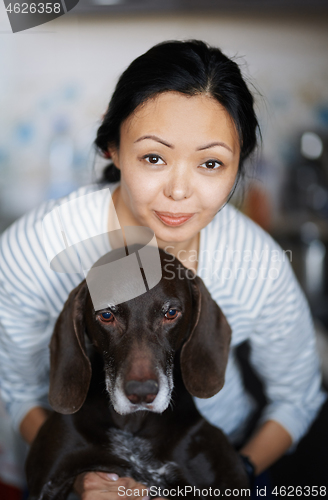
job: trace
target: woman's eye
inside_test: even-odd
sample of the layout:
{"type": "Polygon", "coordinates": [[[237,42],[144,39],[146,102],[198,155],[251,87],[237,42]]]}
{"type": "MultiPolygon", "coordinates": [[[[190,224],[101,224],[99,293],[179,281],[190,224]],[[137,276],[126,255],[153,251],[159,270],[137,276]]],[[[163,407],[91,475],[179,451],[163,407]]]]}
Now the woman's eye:
{"type": "Polygon", "coordinates": [[[215,170],[222,166],[222,165],[219,161],[215,160],[209,160],[200,165],[203,167],[203,165],[206,169],[211,170],[215,170]]]}
{"type": "Polygon", "coordinates": [[[157,155],[148,155],[144,156],[144,160],[145,158],[147,162],[153,164],[164,164],[164,161],[157,155]]]}
{"type": "Polygon", "coordinates": [[[175,309],[171,309],[169,310],[165,313],[165,317],[168,319],[175,319],[177,317],[178,313],[179,312],[175,309]]]}
{"type": "Polygon", "coordinates": [[[110,312],[104,312],[99,315],[100,319],[104,322],[109,322],[113,321],[114,317],[112,313],[110,312]]]}

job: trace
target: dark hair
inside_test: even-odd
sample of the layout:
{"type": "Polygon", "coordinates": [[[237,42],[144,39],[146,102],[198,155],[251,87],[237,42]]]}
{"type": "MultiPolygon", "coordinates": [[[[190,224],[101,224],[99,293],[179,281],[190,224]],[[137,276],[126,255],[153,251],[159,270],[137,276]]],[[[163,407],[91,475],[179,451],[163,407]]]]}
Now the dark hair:
{"type": "MultiPolygon", "coordinates": [[[[212,47],[199,40],[171,41],[159,43],[133,61],[121,76],[117,84],[102,123],[98,130],[95,142],[96,148],[105,158],[109,143],[119,147],[120,137],[120,127],[123,121],[140,105],[150,98],[167,91],[176,91],[190,96],[205,93],[216,99],[228,112],[233,120],[239,135],[241,151],[239,169],[241,175],[244,161],[256,147],[258,123],[254,109],[254,100],[242,76],[238,65],[226,56],[217,48],[212,47]]],[[[111,163],[104,169],[102,181],[115,182],[120,179],[120,171],[111,163]]]]}

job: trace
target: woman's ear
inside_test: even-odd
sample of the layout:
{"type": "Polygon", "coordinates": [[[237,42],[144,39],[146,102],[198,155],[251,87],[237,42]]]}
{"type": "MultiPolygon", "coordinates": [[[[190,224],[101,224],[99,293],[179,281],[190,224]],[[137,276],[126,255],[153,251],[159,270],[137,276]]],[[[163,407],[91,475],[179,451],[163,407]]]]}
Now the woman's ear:
{"type": "Polygon", "coordinates": [[[225,376],[225,372],[228,360],[231,335],[231,329],[223,313],[217,304],[212,298],[200,277],[196,276],[195,278],[190,280],[192,290],[193,302],[193,322],[190,335],[182,348],[180,357],[182,377],[186,388],[191,395],[201,398],[208,398],[213,396],[220,391],[224,384],[225,376]]]}
{"type": "Polygon", "coordinates": [[[91,365],[87,355],[84,337],[85,330],[84,319],[84,315],[88,288],[85,279],[82,283],[71,292],[57,320],[51,340],[50,345],[50,378],[49,401],[53,409],[59,413],[70,414],[77,412],[83,404],[87,395],[91,377],[91,365]]]}
{"type": "Polygon", "coordinates": [[[119,150],[117,146],[113,144],[111,144],[108,146],[108,150],[109,156],[111,159],[115,167],[120,170],[119,157],[119,150]]]}

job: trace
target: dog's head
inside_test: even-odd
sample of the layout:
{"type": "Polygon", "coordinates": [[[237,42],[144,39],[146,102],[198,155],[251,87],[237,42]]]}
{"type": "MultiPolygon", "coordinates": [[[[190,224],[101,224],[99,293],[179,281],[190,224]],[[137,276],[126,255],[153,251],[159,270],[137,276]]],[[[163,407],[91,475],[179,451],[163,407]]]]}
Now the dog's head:
{"type": "Polygon", "coordinates": [[[201,279],[188,270],[174,257],[160,250],[162,269],[162,279],[154,288],[133,299],[95,312],[85,280],[72,291],[57,321],[50,345],[51,360],[49,401],[57,412],[68,414],[77,412],[85,401],[91,377],[91,366],[86,347],[85,334],[103,357],[106,384],[114,409],[122,415],[141,410],[148,410],[161,413],[168,407],[173,387],[173,362],[175,352],[181,348],[180,362],[183,381],[190,394],[202,398],[212,397],[222,388],[229,350],[231,330],[224,315],[209,293],[201,279]]]}

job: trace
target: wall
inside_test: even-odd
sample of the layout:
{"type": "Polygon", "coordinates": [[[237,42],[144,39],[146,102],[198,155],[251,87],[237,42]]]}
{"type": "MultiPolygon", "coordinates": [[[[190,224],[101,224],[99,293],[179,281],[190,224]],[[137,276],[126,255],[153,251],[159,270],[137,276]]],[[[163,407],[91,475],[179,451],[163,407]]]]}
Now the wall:
{"type": "Polygon", "coordinates": [[[283,176],[289,149],[296,132],[301,129],[328,128],[328,72],[327,51],[328,41],[327,18],[279,16],[254,17],[219,15],[168,15],[141,17],[89,17],[68,15],[26,32],[12,34],[2,2],[0,8],[0,210],[3,227],[13,219],[39,203],[43,199],[62,195],[76,186],[90,181],[94,157],[91,146],[100,118],[106,107],[117,78],[130,61],[154,44],[166,39],[199,38],[217,46],[240,63],[244,73],[262,96],[256,96],[263,136],[263,148],[266,172],[265,178],[277,204],[280,183],[283,176]]]}

